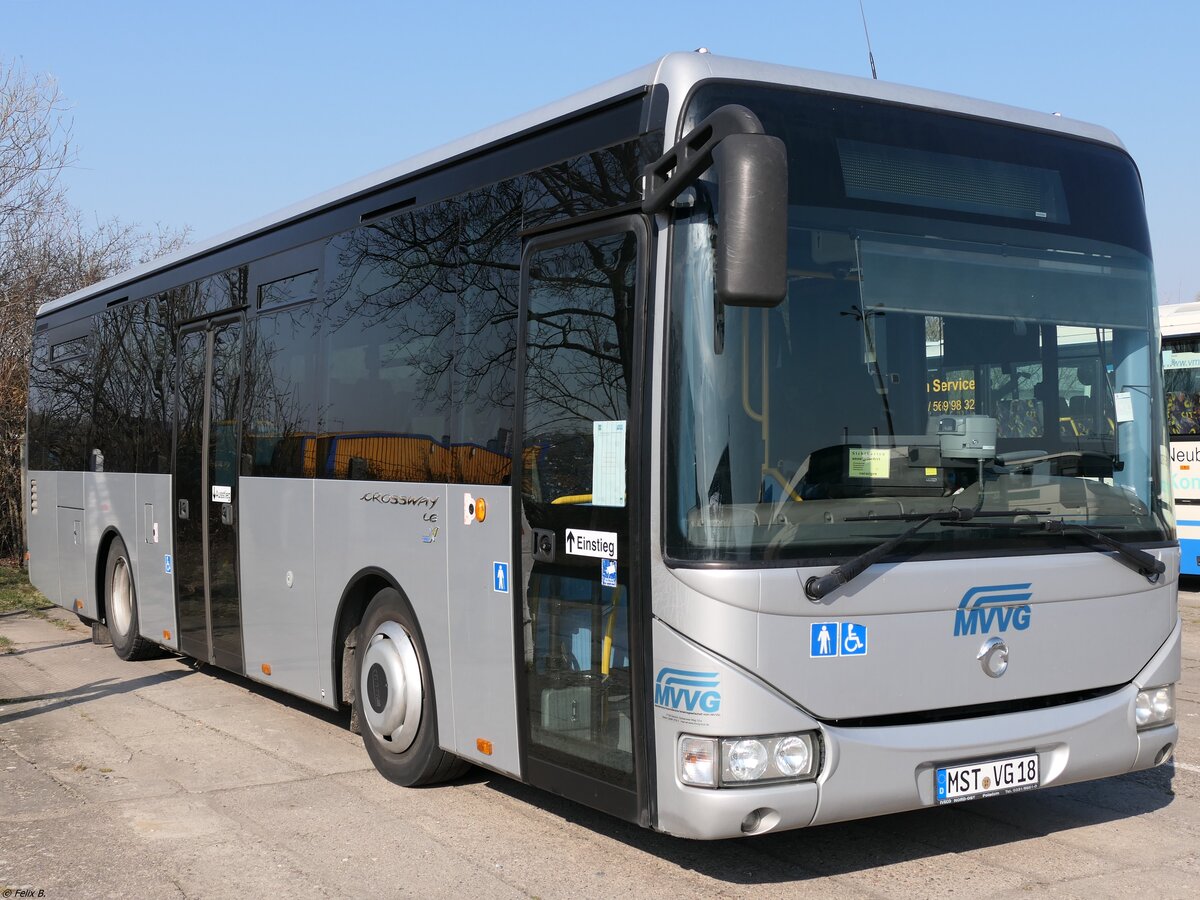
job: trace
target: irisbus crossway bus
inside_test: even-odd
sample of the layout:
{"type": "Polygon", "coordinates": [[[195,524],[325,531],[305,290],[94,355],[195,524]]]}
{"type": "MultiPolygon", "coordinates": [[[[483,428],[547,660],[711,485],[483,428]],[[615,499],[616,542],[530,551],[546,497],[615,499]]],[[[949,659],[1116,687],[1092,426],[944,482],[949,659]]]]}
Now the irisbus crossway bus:
{"type": "Polygon", "coordinates": [[[1149,244],[1138,173],[1116,137],[1100,127],[943,94],[696,53],[674,55],[586,92],[42,307],[33,351],[25,490],[32,581],[54,601],[108,627],[117,654],[131,660],[165,647],[352,715],[374,765],[400,785],[436,783],[477,764],[659,830],[702,839],[757,834],[1114,775],[1164,763],[1177,740],[1173,686],[1179,677],[1178,552],[1169,500],[1149,244]]]}
{"type": "Polygon", "coordinates": [[[1172,483],[1181,551],[1180,568],[1182,574],[1200,575],[1200,301],[1160,307],[1166,415],[1172,483]]]}

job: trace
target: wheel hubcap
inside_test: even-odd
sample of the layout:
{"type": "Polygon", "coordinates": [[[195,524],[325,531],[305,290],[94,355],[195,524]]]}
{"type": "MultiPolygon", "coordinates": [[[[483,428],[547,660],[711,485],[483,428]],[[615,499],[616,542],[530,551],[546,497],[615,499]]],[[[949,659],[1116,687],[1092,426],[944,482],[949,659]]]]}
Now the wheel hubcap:
{"type": "Polygon", "coordinates": [[[110,599],[110,627],[122,636],[128,634],[132,616],[132,584],[127,560],[123,557],[119,557],[115,564],[113,572],[110,599]]]}
{"type": "Polygon", "coordinates": [[[412,744],[419,728],[423,699],[420,665],[416,651],[408,634],[397,622],[385,622],[379,626],[371,636],[361,668],[359,690],[364,700],[363,715],[369,728],[384,749],[394,753],[405,752],[412,744]]]}

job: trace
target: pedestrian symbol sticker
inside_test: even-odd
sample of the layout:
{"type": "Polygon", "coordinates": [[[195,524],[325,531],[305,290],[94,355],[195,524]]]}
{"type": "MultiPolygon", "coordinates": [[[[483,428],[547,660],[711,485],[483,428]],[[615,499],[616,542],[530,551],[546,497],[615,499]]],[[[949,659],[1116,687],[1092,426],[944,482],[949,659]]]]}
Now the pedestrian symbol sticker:
{"type": "Polygon", "coordinates": [[[863,656],[867,654],[868,644],[868,630],[866,625],[860,623],[842,622],[810,622],[810,658],[832,658],[846,656],[863,656]]]}
{"type": "Polygon", "coordinates": [[[503,562],[493,562],[494,574],[494,591],[501,593],[509,593],[508,564],[503,562]]]}
{"type": "Polygon", "coordinates": [[[815,622],[810,624],[810,656],[815,658],[828,657],[834,657],[838,655],[840,644],[838,634],[838,622],[815,622]]]}
{"type": "Polygon", "coordinates": [[[867,625],[856,623],[844,622],[841,626],[841,656],[856,656],[867,655],[867,625]]]}

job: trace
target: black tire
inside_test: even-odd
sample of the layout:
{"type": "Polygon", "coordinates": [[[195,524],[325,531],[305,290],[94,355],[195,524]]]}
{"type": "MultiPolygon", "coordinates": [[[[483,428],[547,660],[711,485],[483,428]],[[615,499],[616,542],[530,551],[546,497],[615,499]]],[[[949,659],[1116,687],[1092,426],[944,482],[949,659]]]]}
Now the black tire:
{"type": "Polygon", "coordinates": [[[157,646],[140,636],[136,594],[132,566],[126,547],[118,535],[110,544],[105,570],[104,595],[106,622],[114,650],[121,659],[131,661],[146,659],[157,655],[157,646]]]}
{"type": "Polygon", "coordinates": [[[416,619],[407,601],[397,590],[387,588],[378,592],[368,606],[359,628],[355,658],[354,710],[361,725],[361,734],[369,756],[380,773],[394,783],[408,787],[438,783],[459,777],[469,768],[468,764],[439,747],[435,695],[428,658],[416,619]],[[407,699],[397,720],[398,698],[403,695],[407,699]],[[411,719],[408,706],[419,707],[419,717],[411,719]],[[419,704],[412,682],[418,678],[419,704]]]}

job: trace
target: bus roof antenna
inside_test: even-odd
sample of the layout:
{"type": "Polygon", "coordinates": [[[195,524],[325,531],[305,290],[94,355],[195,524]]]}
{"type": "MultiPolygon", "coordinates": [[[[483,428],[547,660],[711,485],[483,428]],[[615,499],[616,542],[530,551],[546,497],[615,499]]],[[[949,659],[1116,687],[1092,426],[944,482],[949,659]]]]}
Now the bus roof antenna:
{"type": "Polygon", "coordinates": [[[870,40],[868,27],[862,0],[859,0],[860,12],[862,18],[866,40],[868,48],[868,54],[871,71],[873,79],[878,80],[877,73],[870,40]]]}

